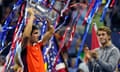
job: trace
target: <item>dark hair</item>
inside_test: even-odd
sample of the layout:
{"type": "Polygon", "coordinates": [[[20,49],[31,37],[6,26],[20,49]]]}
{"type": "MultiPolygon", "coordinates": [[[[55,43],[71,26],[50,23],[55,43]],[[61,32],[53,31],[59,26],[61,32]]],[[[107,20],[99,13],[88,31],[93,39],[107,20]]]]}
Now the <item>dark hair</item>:
{"type": "Polygon", "coordinates": [[[38,30],[39,29],[38,26],[34,25],[32,25],[32,29],[31,34],[32,34],[34,30],[38,30]]]}
{"type": "Polygon", "coordinates": [[[108,27],[104,26],[103,26],[99,28],[98,29],[97,33],[98,35],[98,31],[105,31],[107,34],[108,35],[110,36],[111,35],[111,31],[108,27]]]}

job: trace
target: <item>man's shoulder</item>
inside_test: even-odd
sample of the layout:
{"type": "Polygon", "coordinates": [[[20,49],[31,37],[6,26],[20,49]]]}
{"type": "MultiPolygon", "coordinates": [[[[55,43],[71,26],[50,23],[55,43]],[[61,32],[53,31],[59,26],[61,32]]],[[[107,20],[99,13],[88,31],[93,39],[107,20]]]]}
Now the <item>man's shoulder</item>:
{"type": "Polygon", "coordinates": [[[43,44],[42,40],[39,40],[38,43],[39,45],[43,46],[43,44]]]}
{"type": "Polygon", "coordinates": [[[42,40],[39,40],[38,43],[42,43],[42,40]]]}
{"type": "Polygon", "coordinates": [[[118,54],[120,54],[120,52],[118,48],[114,45],[113,44],[111,50],[112,54],[114,54],[119,55],[119,57],[120,57],[120,55],[118,54]]]}
{"type": "Polygon", "coordinates": [[[33,46],[39,45],[43,45],[42,40],[40,40],[35,43],[33,43],[33,46]]]}
{"type": "Polygon", "coordinates": [[[113,44],[111,49],[117,51],[119,51],[119,49],[114,45],[113,44]]]}

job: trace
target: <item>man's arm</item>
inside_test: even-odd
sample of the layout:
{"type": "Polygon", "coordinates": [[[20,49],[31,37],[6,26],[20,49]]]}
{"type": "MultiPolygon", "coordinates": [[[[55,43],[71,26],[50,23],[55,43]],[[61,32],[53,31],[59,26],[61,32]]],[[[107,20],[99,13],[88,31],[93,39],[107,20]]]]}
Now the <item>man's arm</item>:
{"type": "Polygon", "coordinates": [[[115,48],[112,52],[109,58],[108,62],[106,62],[100,59],[97,60],[97,63],[105,70],[109,72],[113,72],[114,71],[120,56],[119,55],[119,50],[115,48]]]}
{"type": "Polygon", "coordinates": [[[34,18],[34,13],[32,8],[28,8],[28,12],[30,16],[28,22],[25,27],[22,38],[22,47],[25,47],[28,42],[28,40],[31,34],[32,29],[32,25],[35,17],[34,18]]]}
{"type": "Polygon", "coordinates": [[[32,29],[32,26],[34,18],[34,13],[32,8],[30,8],[29,7],[28,12],[30,15],[28,22],[26,25],[26,26],[23,33],[23,38],[26,37],[30,37],[32,29]]]}
{"type": "Polygon", "coordinates": [[[52,26],[50,21],[48,20],[47,19],[48,23],[48,30],[43,37],[42,41],[43,45],[45,45],[51,37],[53,35],[54,31],[54,27],[52,26]]]}

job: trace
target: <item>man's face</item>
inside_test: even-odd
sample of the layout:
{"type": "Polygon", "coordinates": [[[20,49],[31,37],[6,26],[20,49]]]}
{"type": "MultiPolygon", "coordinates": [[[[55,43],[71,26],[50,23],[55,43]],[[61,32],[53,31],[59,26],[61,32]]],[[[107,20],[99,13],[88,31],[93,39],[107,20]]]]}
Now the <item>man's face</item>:
{"type": "Polygon", "coordinates": [[[98,31],[98,38],[101,44],[103,45],[108,43],[110,38],[109,34],[108,36],[107,33],[104,31],[98,31]]]}
{"type": "Polygon", "coordinates": [[[37,42],[39,39],[40,34],[39,29],[38,31],[37,29],[33,31],[31,37],[31,41],[33,42],[37,42]]]}

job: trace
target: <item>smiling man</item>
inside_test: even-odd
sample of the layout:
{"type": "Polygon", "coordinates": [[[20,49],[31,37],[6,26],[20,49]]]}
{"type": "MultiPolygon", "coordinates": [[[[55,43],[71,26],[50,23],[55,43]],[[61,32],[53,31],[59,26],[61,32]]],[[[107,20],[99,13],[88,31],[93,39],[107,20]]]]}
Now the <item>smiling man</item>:
{"type": "Polygon", "coordinates": [[[98,29],[97,33],[100,44],[101,42],[101,47],[92,51],[88,53],[87,54],[86,56],[89,60],[88,64],[90,72],[114,72],[119,58],[120,56],[119,55],[119,51],[111,42],[111,30],[107,27],[102,27],[98,29]]]}

